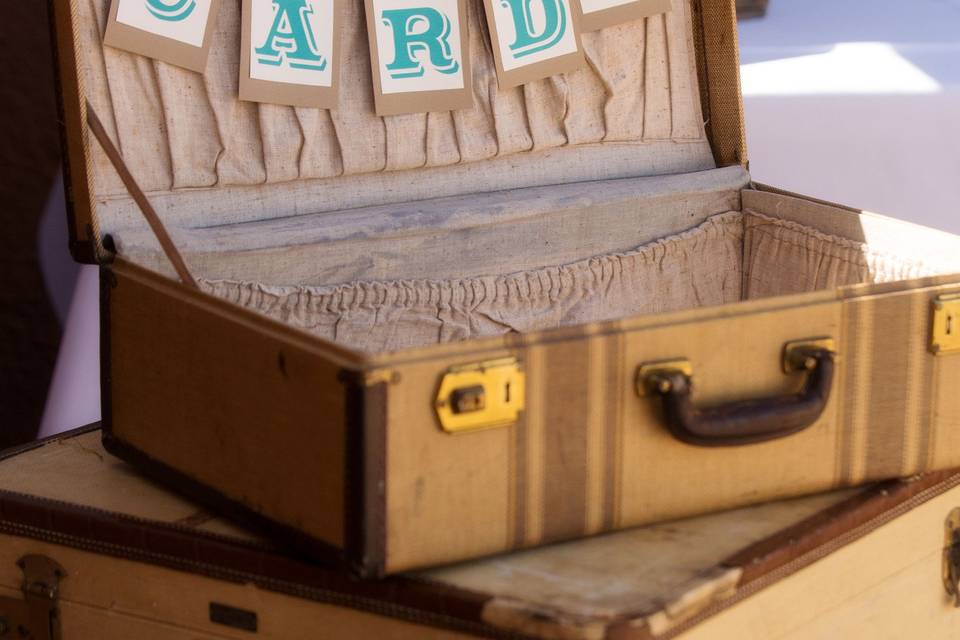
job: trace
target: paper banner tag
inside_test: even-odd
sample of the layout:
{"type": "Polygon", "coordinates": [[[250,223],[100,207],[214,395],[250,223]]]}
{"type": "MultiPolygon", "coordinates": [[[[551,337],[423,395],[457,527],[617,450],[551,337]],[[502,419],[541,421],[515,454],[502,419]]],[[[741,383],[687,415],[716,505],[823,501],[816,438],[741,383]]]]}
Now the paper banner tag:
{"type": "Polygon", "coordinates": [[[239,96],[241,100],[307,107],[333,108],[337,106],[340,61],[339,40],[341,28],[342,0],[243,0],[242,8],[239,80],[239,96]]]}
{"type": "Polygon", "coordinates": [[[503,89],[577,69],[585,65],[585,59],[579,37],[579,17],[571,4],[570,0],[484,0],[488,24],[490,29],[499,87],[503,89]]]}
{"type": "Polygon", "coordinates": [[[580,12],[580,25],[583,32],[591,32],[607,27],[671,11],[671,0],[579,0],[580,12]]]}
{"type": "Polygon", "coordinates": [[[104,38],[105,45],[160,60],[198,72],[204,72],[212,39],[213,27],[218,12],[220,0],[112,0],[104,38]]]}
{"type": "Polygon", "coordinates": [[[365,0],[368,35],[376,113],[381,116],[408,113],[446,111],[472,107],[471,77],[466,24],[466,0],[365,0]]]}

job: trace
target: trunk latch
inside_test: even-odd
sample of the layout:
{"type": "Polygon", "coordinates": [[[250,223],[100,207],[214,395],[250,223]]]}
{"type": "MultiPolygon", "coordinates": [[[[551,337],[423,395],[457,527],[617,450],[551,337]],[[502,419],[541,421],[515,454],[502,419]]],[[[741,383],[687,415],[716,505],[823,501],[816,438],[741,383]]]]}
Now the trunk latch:
{"type": "Polygon", "coordinates": [[[949,595],[953,597],[955,607],[960,607],[960,507],[950,511],[945,523],[945,536],[943,552],[942,574],[945,589],[949,595]]]}
{"type": "Polygon", "coordinates": [[[24,575],[22,586],[23,598],[0,597],[0,639],[49,640],[61,640],[61,635],[58,602],[60,580],[67,575],[60,565],[46,556],[32,554],[21,557],[17,563],[24,575]]]}

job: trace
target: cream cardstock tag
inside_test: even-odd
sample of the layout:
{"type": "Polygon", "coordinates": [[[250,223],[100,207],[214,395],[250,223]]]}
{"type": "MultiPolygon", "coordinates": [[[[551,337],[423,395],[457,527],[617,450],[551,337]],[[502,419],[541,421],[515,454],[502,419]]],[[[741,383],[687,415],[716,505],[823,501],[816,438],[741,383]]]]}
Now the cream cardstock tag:
{"type": "Polygon", "coordinates": [[[468,48],[465,0],[365,0],[375,103],[377,115],[443,111],[468,108],[472,105],[470,62],[465,54],[468,48]]]}
{"type": "Polygon", "coordinates": [[[206,65],[214,22],[220,0],[112,0],[104,40],[106,45],[164,61],[202,73],[206,65]]]}
{"type": "Polygon", "coordinates": [[[607,27],[671,11],[671,0],[579,0],[581,14],[580,23],[583,32],[591,32],[607,27]]]}
{"type": "Polygon", "coordinates": [[[339,65],[339,30],[340,0],[243,0],[240,75],[240,99],[245,100],[297,106],[331,108],[336,106],[339,65]]]}
{"type": "Polygon", "coordinates": [[[585,62],[579,36],[579,6],[575,9],[569,0],[484,0],[500,88],[507,88],[580,68],[585,62]]]}

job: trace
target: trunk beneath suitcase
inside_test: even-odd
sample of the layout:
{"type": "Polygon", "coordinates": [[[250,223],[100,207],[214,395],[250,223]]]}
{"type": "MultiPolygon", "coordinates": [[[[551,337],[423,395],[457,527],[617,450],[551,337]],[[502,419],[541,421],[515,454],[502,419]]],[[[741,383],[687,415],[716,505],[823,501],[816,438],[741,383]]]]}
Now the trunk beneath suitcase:
{"type": "Polygon", "coordinates": [[[43,624],[52,620],[61,638],[243,638],[252,636],[289,640],[319,636],[460,639],[469,637],[619,639],[800,636],[827,637],[888,632],[899,637],[953,638],[957,620],[939,575],[945,551],[944,520],[955,521],[959,477],[949,473],[743,509],[372,582],[355,581],[339,572],[305,563],[279,551],[266,541],[145,480],[101,449],[97,430],[84,429],[0,455],[0,621],[44,638],[43,624]],[[37,587],[29,604],[23,589],[37,587]],[[41,614],[25,621],[24,609],[41,614]]]}

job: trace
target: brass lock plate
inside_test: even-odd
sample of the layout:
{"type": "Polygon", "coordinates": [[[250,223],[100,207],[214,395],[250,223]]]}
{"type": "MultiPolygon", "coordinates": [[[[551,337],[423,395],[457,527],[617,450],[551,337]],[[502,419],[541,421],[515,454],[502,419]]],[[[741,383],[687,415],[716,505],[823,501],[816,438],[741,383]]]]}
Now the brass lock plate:
{"type": "Polygon", "coordinates": [[[960,353],[960,294],[952,294],[938,297],[933,303],[931,339],[931,351],[937,355],[945,355],[953,353],[960,353]]]}
{"type": "Polygon", "coordinates": [[[517,359],[512,357],[459,366],[451,368],[443,375],[435,401],[435,409],[442,429],[449,433],[462,433],[508,425],[516,422],[525,405],[525,376],[517,359]]]}

